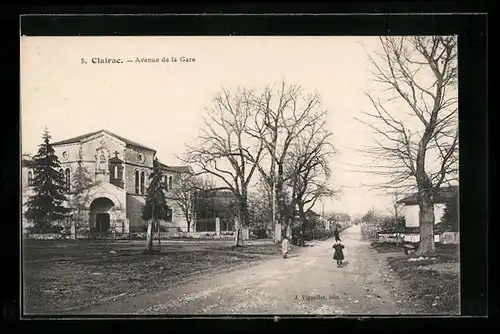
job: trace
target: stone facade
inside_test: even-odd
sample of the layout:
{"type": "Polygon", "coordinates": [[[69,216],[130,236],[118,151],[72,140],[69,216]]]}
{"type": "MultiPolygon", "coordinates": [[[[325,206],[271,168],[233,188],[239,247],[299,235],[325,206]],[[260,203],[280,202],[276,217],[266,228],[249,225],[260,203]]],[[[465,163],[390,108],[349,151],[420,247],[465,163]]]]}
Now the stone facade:
{"type": "MultiPolygon", "coordinates": [[[[94,233],[119,234],[144,231],[148,223],[142,219],[142,208],[145,202],[147,189],[156,151],[105,130],[95,132],[53,143],[54,150],[60,161],[61,165],[60,171],[66,178],[71,189],[74,184],[75,173],[80,162],[92,180],[92,185],[83,195],[82,205],[77,221],[79,226],[71,228],[80,236],[94,233]]],[[[167,203],[172,209],[172,220],[161,224],[181,231],[187,231],[187,223],[180,209],[172,198],[172,194],[166,191],[167,203]]],[[[24,155],[22,161],[22,176],[23,204],[33,193],[29,180],[33,175],[30,156],[24,155]]],[[[162,168],[167,181],[176,179],[178,174],[191,171],[186,167],[173,167],[162,164],[162,168]]],[[[75,205],[70,191],[68,192],[69,201],[67,205],[75,205]]],[[[29,223],[23,219],[23,227],[27,227],[29,223]]]]}

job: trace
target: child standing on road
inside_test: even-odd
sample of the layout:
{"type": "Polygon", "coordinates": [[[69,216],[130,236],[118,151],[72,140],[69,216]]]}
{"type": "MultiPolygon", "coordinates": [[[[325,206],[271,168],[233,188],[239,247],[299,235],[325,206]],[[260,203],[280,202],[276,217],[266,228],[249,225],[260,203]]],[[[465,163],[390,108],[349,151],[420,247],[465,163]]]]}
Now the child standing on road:
{"type": "Polygon", "coordinates": [[[290,248],[289,243],[289,241],[287,237],[284,237],[282,241],[282,254],[284,259],[287,258],[287,254],[290,248]]]}
{"type": "Polygon", "coordinates": [[[339,242],[341,241],[336,241],[336,243],[332,246],[335,250],[334,254],[333,259],[337,261],[337,267],[341,267],[342,265],[342,261],[344,260],[344,256],[343,249],[346,247],[339,242]]]}

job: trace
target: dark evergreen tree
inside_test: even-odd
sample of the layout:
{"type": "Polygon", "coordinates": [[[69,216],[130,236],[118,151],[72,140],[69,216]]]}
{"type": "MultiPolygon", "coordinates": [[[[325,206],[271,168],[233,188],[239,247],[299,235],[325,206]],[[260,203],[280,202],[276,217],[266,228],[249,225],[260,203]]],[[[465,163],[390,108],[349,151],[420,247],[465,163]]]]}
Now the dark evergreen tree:
{"type": "Polygon", "coordinates": [[[153,243],[152,232],[158,220],[166,220],[168,215],[168,208],[166,201],[163,184],[162,183],[162,171],[158,160],[156,157],[153,163],[153,172],[149,175],[150,182],[147,191],[146,203],[145,204],[142,211],[142,219],[148,221],[146,252],[151,252],[153,243]]]}
{"type": "Polygon", "coordinates": [[[38,153],[33,158],[34,177],[33,182],[34,195],[29,199],[26,204],[28,208],[25,214],[26,218],[34,223],[34,228],[43,232],[50,230],[54,222],[59,222],[63,221],[69,217],[71,209],[62,204],[68,200],[65,194],[66,188],[64,175],[59,173],[60,163],[50,142],[51,136],[46,128],[43,137],[43,142],[39,147],[38,153]]]}
{"type": "Polygon", "coordinates": [[[458,232],[459,228],[459,196],[455,193],[447,200],[445,208],[440,223],[441,226],[444,231],[458,232]]]}

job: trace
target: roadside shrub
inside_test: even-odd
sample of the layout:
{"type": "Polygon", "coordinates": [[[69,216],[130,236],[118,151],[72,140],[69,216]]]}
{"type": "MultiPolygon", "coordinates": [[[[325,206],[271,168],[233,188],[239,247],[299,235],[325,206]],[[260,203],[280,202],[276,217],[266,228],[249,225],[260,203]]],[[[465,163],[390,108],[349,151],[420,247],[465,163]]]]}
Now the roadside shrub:
{"type": "Polygon", "coordinates": [[[262,239],[267,238],[268,234],[266,230],[264,229],[257,229],[252,231],[253,237],[256,239],[262,239]]]}
{"type": "Polygon", "coordinates": [[[36,226],[31,226],[26,228],[27,232],[33,234],[61,234],[64,228],[61,226],[49,226],[41,228],[42,227],[36,226]]]}
{"type": "Polygon", "coordinates": [[[378,238],[378,229],[376,225],[375,225],[363,223],[361,225],[361,230],[362,238],[365,240],[374,240],[378,238]]]}

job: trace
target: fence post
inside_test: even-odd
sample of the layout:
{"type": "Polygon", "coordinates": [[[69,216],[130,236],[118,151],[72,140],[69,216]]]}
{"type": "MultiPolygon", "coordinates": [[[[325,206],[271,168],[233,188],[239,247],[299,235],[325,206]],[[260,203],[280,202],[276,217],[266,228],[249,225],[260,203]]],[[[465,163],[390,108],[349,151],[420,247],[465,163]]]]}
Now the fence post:
{"type": "Polygon", "coordinates": [[[220,237],[221,232],[220,225],[220,218],[218,217],[215,218],[215,222],[216,236],[219,237],[220,237]]]}

